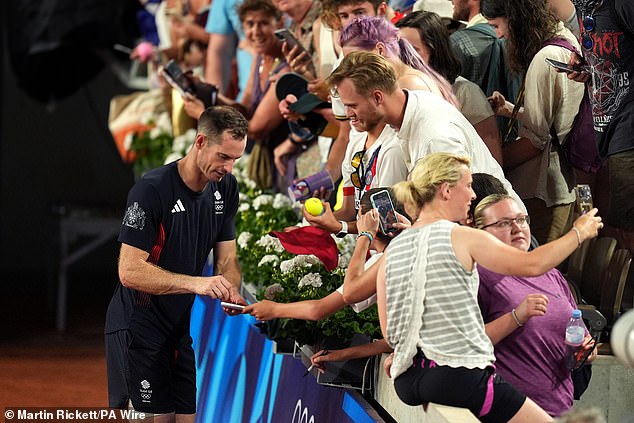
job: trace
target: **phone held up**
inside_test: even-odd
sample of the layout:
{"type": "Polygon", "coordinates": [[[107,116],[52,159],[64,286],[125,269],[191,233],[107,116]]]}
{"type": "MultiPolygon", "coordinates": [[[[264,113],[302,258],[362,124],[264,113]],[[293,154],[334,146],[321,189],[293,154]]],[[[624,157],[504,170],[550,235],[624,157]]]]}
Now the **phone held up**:
{"type": "Polygon", "coordinates": [[[194,93],[194,88],[191,81],[187,78],[179,66],[174,60],[170,60],[163,68],[163,74],[170,85],[178,91],[183,97],[187,93],[194,93]]]}
{"type": "Polygon", "coordinates": [[[286,28],[281,28],[274,32],[275,35],[279,40],[287,43],[289,50],[296,46],[299,46],[300,49],[303,49],[298,39],[286,28]]]}
{"type": "Polygon", "coordinates": [[[546,58],[545,61],[550,65],[559,71],[562,71],[567,73],[576,72],[590,72],[589,66],[579,65],[570,65],[567,63],[561,62],[550,58],[546,58]]]}
{"type": "Polygon", "coordinates": [[[387,234],[398,230],[394,226],[398,221],[392,200],[387,190],[381,190],[371,195],[370,200],[374,208],[378,210],[380,228],[383,234],[387,234]]]}

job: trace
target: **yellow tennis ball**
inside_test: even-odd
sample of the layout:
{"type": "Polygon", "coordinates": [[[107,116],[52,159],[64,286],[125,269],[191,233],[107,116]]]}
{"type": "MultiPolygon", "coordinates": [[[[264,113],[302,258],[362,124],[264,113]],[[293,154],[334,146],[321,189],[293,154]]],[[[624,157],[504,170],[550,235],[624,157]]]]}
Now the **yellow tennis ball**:
{"type": "Polygon", "coordinates": [[[305,201],[304,206],[307,212],[313,216],[317,216],[321,215],[324,211],[324,207],[321,201],[317,198],[313,197],[314,198],[310,198],[305,201]]]}

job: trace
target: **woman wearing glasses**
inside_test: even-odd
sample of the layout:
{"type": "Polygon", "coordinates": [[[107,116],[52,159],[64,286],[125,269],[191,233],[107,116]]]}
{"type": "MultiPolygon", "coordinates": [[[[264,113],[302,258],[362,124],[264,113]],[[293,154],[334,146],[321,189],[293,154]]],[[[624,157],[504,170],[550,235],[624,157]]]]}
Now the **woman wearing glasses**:
{"type": "Polygon", "coordinates": [[[544,60],[548,58],[567,63],[571,51],[562,46],[549,44],[558,39],[562,39],[578,50],[580,46],[574,36],[550,11],[547,0],[481,0],[481,11],[496,31],[497,37],[505,39],[511,70],[525,74],[523,88],[518,99],[506,99],[497,91],[488,99],[497,115],[517,119],[520,124],[519,137],[514,140],[505,140],[502,153],[506,176],[520,196],[533,219],[533,232],[538,241],[543,244],[558,238],[570,229],[575,198],[573,168],[559,156],[559,145],[565,142],[578,111],[584,93],[582,84],[573,84],[563,73],[559,73],[544,60]]]}
{"type": "Polygon", "coordinates": [[[475,195],[471,187],[470,159],[445,153],[434,153],[418,161],[408,180],[394,186],[395,197],[404,204],[409,215],[417,218],[414,224],[393,240],[379,265],[377,280],[377,300],[380,324],[387,343],[395,349],[390,369],[398,396],[410,406],[430,402],[468,408],[483,421],[497,422],[516,421],[546,422],[552,419],[545,411],[495,374],[493,347],[487,335],[477,302],[478,278],[475,262],[497,273],[531,276],[540,275],[561,262],[585,240],[594,237],[602,225],[595,209],[577,219],[572,230],[559,239],[529,252],[510,247],[486,232],[452,223],[466,219],[470,204],[475,195]]]}
{"type": "MultiPolygon", "coordinates": [[[[503,378],[534,401],[551,416],[559,416],[573,405],[573,384],[570,372],[566,366],[567,350],[563,341],[566,324],[572,312],[577,306],[565,278],[554,268],[541,275],[532,277],[507,276],[478,265],[480,281],[478,300],[488,335],[495,348],[496,369],[503,378]]],[[[504,243],[525,252],[529,250],[531,235],[528,217],[511,197],[504,195],[491,195],[484,198],[475,209],[475,226],[486,231],[504,243]]],[[[588,351],[592,351],[585,362],[590,363],[596,356],[596,349],[590,349],[593,343],[587,342],[588,351]]]]}

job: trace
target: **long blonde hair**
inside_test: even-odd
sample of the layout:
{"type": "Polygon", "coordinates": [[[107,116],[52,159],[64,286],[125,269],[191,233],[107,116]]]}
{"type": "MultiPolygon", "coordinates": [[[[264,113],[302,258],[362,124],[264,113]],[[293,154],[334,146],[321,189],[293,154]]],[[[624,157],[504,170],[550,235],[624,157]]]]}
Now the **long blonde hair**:
{"type": "Polygon", "coordinates": [[[424,204],[431,202],[435,196],[441,184],[446,182],[453,186],[462,178],[463,174],[461,168],[463,165],[470,166],[470,159],[467,157],[455,155],[447,153],[433,153],[419,160],[410,174],[408,180],[400,182],[393,186],[395,198],[402,203],[410,206],[418,213],[424,204]]]}

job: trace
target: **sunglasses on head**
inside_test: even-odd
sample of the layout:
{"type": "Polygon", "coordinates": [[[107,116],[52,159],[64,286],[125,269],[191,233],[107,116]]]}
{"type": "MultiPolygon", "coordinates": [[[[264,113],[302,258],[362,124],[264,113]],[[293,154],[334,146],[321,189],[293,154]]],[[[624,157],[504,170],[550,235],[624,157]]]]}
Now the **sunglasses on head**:
{"type": "Polygon", "coordinates": [[[351,175],[351,182],[356,188],[361,189],[362,187],[361,179],[361,175],[365,174],[363,167],[363,158],[365,154],[365,150],[355,152],[351,160],[351,165],[355,171],[351,175]]]}

